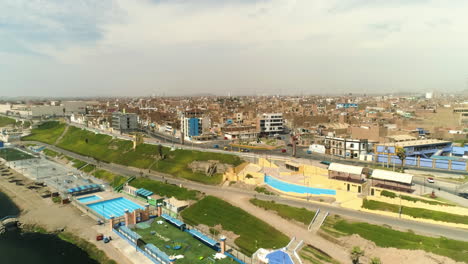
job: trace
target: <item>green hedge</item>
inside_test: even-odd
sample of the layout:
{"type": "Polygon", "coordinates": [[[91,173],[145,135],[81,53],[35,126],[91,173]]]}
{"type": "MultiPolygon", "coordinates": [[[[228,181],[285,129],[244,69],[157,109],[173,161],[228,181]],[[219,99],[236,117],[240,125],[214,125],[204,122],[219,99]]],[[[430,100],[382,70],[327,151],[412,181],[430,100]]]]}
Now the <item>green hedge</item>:
{"type": "MultiPolygon", "coordinates": [[[[461,215],[431,210],[420,208],[416,208],[412,207],[402,206],[401,213],[415,218],[431,219],[431,220],[447,222],[463,224],[468,225],[468,215],[461,215]]],[[[391,204],[378,201],[364,199],[362,207],[368,209],[372,210],[376,210],[387,211],[395,213],[399,213],[400,206],[398,205],[391,204]]]]}
{"type": "Polygon", "coordinates": [[[309,225],[311,221],[315,214],[315,211],[311,211],[304,208],[299,208],[282,204],[277,203],[273,201],[267,201],[256,199],[250,199],[250,202],[256,206],[260,207],[266,210],[271,210],[276,212],[281,217],[289,220],[292,219],[302,223],[306,225],[309,225]]]}
{"type": "Polygon", "coordinates": [[[391,198],[395,198],[398,196],[393,192],[391,192],[386,190],[382,190],[381,192],[381,196],[383,196],[391,198]]]}

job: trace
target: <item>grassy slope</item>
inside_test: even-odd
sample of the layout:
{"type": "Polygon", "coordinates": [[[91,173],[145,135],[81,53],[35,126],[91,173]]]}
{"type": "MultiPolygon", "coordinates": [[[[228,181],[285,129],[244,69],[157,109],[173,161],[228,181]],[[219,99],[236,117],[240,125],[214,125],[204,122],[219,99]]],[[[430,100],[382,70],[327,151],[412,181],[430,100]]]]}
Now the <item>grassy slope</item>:
{"type": "Polygon", "coordinates": [[[96,134],[74,127],[70,127],[58,146],[64,149],[95,158],[102,161],[115,163],[128,166],[147,169],[154,163],[151,169],[157,171],[170,174],[179,177],[195,181],[211,184],[215,184],[220,183],[223,175],[217,174],[212,177],[208,177],[202,173],[193,173],[187,166],[193,161],[219,160],[220,162],[234,165],[238,165],[242,162],[239,157],[231,155],[215,153],[186,150],[180,150],[170,151],[169,148],[163,148],[163,153],[168,157],[164,160],[160,160],[156,162],[158,154],[158,145],[142,144],[137,146],[136,150],[132,150],[132,142],[124,140],[116,139],[106,135],[96,134]]]}
{"type": "Polygon", "coordinates": [[[60,136],[63,132],[65,128],[65,124],[61,123],[57,121],[50,121],[52,122],[48,122],[44,123],[37,128],[32,130],[32,134],[23,138],[23,140],[39,141],[42,142],[50,144],[54,144],[55,142],[60,136]]]}
{"type": "Polygon", "coordinates": [[[299,208],[286,205],[282,204],[275,203],[274,201],[267,201],[256,199],[250,199],[251,203],[266,210],[271,210],[277,212],[277,214],[283,218],[290,220],[291,219],[295,220],[304,224],[308,225],[314,216],[316,212],[310,211],[304,208],[299,208]]]}
{"type": "Polygon", "coordinates": [[[384,247],[392,247],[400,249],[420,249],[429,252],[448,257],[458,261],[468,262],[468,242],[459,241],[443,238],[436,238],[417,235],[411,232],[402,232],[379,226],[366,223],[350,223],[343,220],[338,220],[333,226],[334,229],[348,235],[357,234],[366,239],[374,242],[377,246],[384,247]]]}
{"type": "Polygon", "coordinates": [[[59,156],[59,153],[55,151],[48,149],[44,149],[43,152],[46,156],[52,157],[56,157],[59,156]]]}
{"type": "Polygon", "coordinates": [[[144,188],[153,192],[161,196],[171,197],[175,197],[176,199],[183,200],[197,200],[198,198],[199,192],[195,190],[189,190],[185,188],[182,188],[176,185],[159,182],[144,178],[137,178],[130,183],[131,186],[138,188],[144,188]]]}
{"type": "MultiPolygon", "coordinates": [[[[431,219],[437,221],[442,221],[447,222],[458,223],[468,225],[468,216],[448,213],[437,211],[419,208],[410,207],[402,206],[402,214],[408,215],[417,218],[431,219]]],[[[376,210],[387,211],[397,213],[399,212],[399,205],[391,204],[372,200],[368,200],[364,199],[362,207],[371,210],[376,210]]]]}
{"type": "Polygon", "coordinates": [[[195,225],[200,224],[204,224],[212,227],[221,224],[224,230],[232,231],[240,236],[235,240],[235,244],[245,253],[250,254],[254,253],[259,248],[279,248],[284,246],[289,242],[289,238],[265,222],[249,214],[241,209],[213,196],[207,196],[192,206],[182,211],[182,216],[187,223],[195,225]]]}
{"type": "Polygon", "coordinates": [[[93,174],[94,177],[101,179],[107,182],[113,187],[114,187],[118,186],[124,183],[127,179],[128,178],[120,175],[117,175],[108,171],[104,170],[95,170],[93,174]]]}
{"type": "Polygon", "coordinates": [[[13,125],[17,122],[15,121],[17,120],[6,117],[0,116],[0,127],[4,127],[6,126],[13,125]]]}

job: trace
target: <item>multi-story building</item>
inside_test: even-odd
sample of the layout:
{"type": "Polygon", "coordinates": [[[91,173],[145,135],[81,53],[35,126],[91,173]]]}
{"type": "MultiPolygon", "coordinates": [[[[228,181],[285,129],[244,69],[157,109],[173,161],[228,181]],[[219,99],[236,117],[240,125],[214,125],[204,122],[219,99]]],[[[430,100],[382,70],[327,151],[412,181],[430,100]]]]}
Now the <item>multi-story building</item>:
{"type": "Polygon", "coordinates": [[[181,129],[183,133],[183,137],[186,139],[200,139],[200,140],[212,138],[214,135],[209,134],[211,126],[211,121],[209,117],[204,117],[202,111],[193,110],[185,111],[181,119],[181,129]]]}
{"type": "Polygon", "coordinates": [[[335,137],[331,137],[327,136],[325,139],[325,145],[328,149],[328,154],[337,156],[345,158],[356,159],[360,159],[361,155],[363,156],[367,154],[371,148],[372,143],[371,143],[366,139],[356,139],[335,137]]]}
{"type": "Polygon", "coordinates": [[[134,113],[126,113],[116,112],[112,114],[112,127],[113,129],[121,132],[128,131],[136,130],[137,128],[138,121],[136,120],[138,119],[136,114],[134,113]]]}
{"type": "Polygon", "coordinates": [[[271,135],[274,134],[279,134],[284,133],[284,125],[283,114],[281,113],[265,113],[259,118],[258,122],[258,126],[260,133],[265,134],[271,135]]]}
{"type": "Polygon", "coordinates": [[[453,113],[458,114],[459,114],[459,125],[468,125],[468,107],[464,107],[466,108],[457,108],[453,109],[453,113]]]}

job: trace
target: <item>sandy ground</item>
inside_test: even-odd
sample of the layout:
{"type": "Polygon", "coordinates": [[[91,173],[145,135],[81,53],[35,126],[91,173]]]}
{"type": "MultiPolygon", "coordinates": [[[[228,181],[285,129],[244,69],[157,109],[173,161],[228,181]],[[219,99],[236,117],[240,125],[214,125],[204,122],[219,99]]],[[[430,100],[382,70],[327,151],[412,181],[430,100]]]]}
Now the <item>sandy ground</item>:
{"type": "MultiPolygon", "coordinates": [[[[66,231],[71,232],[93,243],[107,254],[110,258],[115,260],[120,264],[140,264],[152,263],[140,253],[136,253],[135,249],[131,248],[129,244],[120,238],[115,234],[111,233],[108,226],[100,226],[96,225],[96,221],[91,218],[72,205],[62,205],[54,204],[50,198],[42,198],[37,191],[27,189],[25,186],[19,186],[14,183],[9,183],[6,177],[0,177],[0,190],[9,196],[21,210],[20,222],[24,224],[36,224],[41,226],[52,232],[64,228],[66,231]],[[107,244],[100,241],[96,241],[95,237],[98,233],[102,233],[113,236],[114,240],[107,244]]],[[[26,180],[22,175],[15,173],[16,178],[22,178],[26,180]]]]}
{"type": "Polygon", "coordinates": [[[364,239],[357,235],[353,235],[351,236],[338,239],[347,247],[351,248],[354,246],[358,246],[365,251],[365,256],[360,259],[360,263],[369,263],[371,257],[379,257],[383,263],[400,263],[423,264],[446,264],[463,263],[461,262],[457,262],[447,257],[437,255],[420,250],[406,250],[391,248],[382,248],[378,247],[372,242],[364,239]]]}

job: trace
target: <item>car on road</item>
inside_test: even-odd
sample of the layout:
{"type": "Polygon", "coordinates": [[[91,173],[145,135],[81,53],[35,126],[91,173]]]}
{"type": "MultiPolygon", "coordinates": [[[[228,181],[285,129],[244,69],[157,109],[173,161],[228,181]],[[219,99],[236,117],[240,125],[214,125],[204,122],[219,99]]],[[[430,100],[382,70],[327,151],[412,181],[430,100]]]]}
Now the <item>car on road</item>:
{"type": "Polygon", "coordinates": [[[214,146],[215,149],[218,149],[219,147],[218,143],[217,145],[216,143],[214,146]]]}
{"type": "Polygon", "coordinates": [[[430,183],[434,183],[434,181],[435,183],[434,178],[430,177],[428,179],[427,177],[427,182],[430,183]]]}
{"type": "Polygon", "coordinates": [[[328,161],[322,161],[320,163],[325,165],[329,165],[332,163],[328,161]]]}
{"type": "Polygon", "coordinates": [[[250,150],[245,148],[240,149],[241,152],[250,152],[250,150]]]}
{"type": "Polygon", "coordinates": [[[467,199],[468,199],[468,193],[458,193],[459,196],[464,198],[467,199]]]}
{"type": "Polygon", "coordinates": [[[286,149],[282,149],[281,151],[282,153],[286,153],[286,149]]]}
{"type": "Polygon", "coordinates": [[[228,150],[228,147],[225,147],[222,149],[227,150],[228,150]]]}

